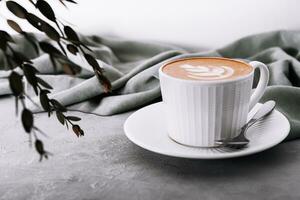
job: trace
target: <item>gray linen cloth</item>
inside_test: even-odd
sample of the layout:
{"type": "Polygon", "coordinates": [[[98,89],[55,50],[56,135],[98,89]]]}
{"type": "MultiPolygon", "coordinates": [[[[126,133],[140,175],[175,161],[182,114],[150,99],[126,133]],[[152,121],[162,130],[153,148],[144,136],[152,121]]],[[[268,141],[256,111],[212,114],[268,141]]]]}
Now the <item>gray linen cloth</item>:
{"type": "MultiPolygon", "coordinates": [[[[104,94],[103,89],[94,75],[91,69],[82,57],[70,55],[70,59],[82,68],[81,72],[74,77],[64,74],[62,69],[58,68],[59,74],[55,73],[47,55],[40,53],[38,56],[31,45],[21,38],[16,36],[16,43],[15,48],[29,57],[33,59],[35,65],[40,72],[40,76],[48,82],[54,87],[51,98],[55,98],[71,110],[74,110],[101,115],[111,115],[135,109],[159,100],[161,96],[158,77],[158,69],[164,62],[178,58],[204,56],[215,56],[242,59],[248,61],[256,60],[263,62],[268,65],[270,72],[270,79],[269,86],[262,100],[275,99],[277,102],[277,109],[284,113],[288,118],[291,124],[291,131],[288,139],[300,137],[300,91],[299,87],[300,83],[300,32],[296,31],[275,31],[246,37],[236,41],[222,48],[206,52],[196,52],[173,45],[152,42],[134,41],[116,38],[93,36],[81,36],[81,40],[93,50],[98,61],[105,70],[105,74],[112,83],[113,92],[109,94],[104,94]]],[[[11,93],[8,83],[7,78],[11,71],[2,70],[0,74],[0,95],[6,95],[11,93]]],[[[1,51],[0,54],[0,66],[6,66],[5,60],[1,51]]],[[[44,39],[39,35],[32,35],[40,40],[44,39]]],[[[34,107],[35,112],[41,111],[40,108],[34,107]]],[[[258,74],[255,74],[255,82],[257,82],[258,74]]],[[[28,92],[32,94],[30,87],[28,87],[28,92]]]]}

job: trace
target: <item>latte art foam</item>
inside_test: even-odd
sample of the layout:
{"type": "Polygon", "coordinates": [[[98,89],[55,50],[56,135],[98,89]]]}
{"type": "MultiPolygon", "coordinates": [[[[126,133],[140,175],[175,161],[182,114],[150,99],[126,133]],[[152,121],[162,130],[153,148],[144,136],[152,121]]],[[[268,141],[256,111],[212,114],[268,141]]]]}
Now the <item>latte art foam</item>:
{"type": "Polygon", "coordinates": [[[176,78],[191,80],[208,81],[228,79],[234,79],[239,77],[244,76],[253,72],[253,67],[243,62],[235,60],[223,58],[218,58],[201,57],[197,58],[189,58],[177,60],[167,64],[161,70],[166,74],[176,78]]]}
{"type": "Polygon", "coordinates": [[[179,67],[183,69],[187,72],[187,76],[194,79],[220,79],[229,77],[233,75],[234,71],[232,68],[225,66],[210,66],[212,65],[204,66],[196,66],[188,64],[184,64],[179,67]]]}

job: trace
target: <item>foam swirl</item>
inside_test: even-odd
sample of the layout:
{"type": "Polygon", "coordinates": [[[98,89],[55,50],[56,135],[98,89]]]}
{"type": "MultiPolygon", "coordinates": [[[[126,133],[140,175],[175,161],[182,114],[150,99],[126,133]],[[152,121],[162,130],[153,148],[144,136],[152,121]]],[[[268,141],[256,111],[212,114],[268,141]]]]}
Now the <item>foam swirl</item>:
{"type": "Polygon", "coordinates": [[[188,77],[195,79],[221,79],[229,77],[233,75],[234,71],[235,70],[227,66],[214,66],[210,65],[204,66],[196,66],[188,64],[184,64],[179,67],[186,71],[188,77]]]}

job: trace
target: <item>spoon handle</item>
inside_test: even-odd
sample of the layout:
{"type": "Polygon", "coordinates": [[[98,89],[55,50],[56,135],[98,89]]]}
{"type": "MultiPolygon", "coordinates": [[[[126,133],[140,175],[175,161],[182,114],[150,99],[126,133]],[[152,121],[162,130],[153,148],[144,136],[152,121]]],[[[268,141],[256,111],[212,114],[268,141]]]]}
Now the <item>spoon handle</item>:
{"type": "Polygon", "coordinates": [[[253,124],[257,121],[269,115],[274,109],[276,104],[275,101],[271,100],[266,102],[260,107],[260,108],[250,121],[247,123],[251,126],[253,124]]]}

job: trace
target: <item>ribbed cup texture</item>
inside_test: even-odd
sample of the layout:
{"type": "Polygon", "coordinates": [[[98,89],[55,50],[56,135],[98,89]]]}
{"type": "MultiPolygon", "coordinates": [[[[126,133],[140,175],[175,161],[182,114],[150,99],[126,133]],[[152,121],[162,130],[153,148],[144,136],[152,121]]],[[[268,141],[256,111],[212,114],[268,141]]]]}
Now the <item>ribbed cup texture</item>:
{"type": "Polygon", "coordinates": [[[160,76],[161,88],[163,99],[165,106],[165,114],[167,121],[167,125],[168,133],[171,138],[179,143],[191,146],[212,147],[217,139],[233,137],[237,135],[240,129],[246,122],[247,117],[253,77],[251,76],[245,79],[233,82],[229,82],[212,84],[204,84],[200,82],[184,81],[178,80],[165,76],[160,76]]]}

